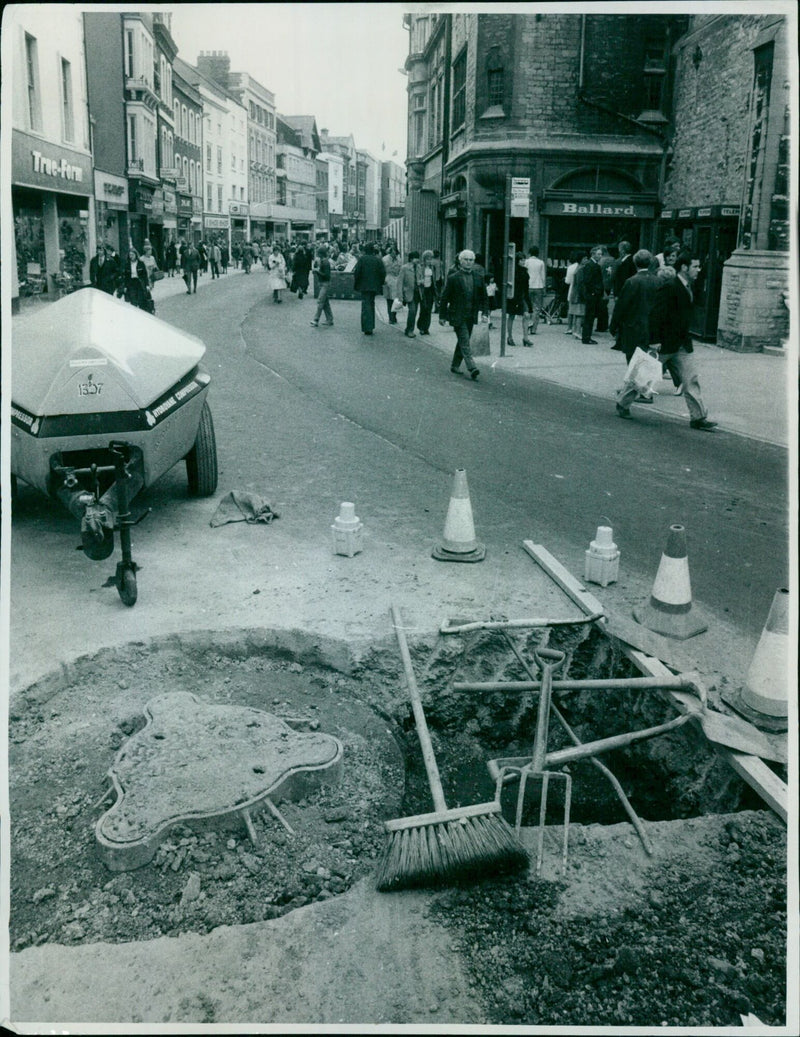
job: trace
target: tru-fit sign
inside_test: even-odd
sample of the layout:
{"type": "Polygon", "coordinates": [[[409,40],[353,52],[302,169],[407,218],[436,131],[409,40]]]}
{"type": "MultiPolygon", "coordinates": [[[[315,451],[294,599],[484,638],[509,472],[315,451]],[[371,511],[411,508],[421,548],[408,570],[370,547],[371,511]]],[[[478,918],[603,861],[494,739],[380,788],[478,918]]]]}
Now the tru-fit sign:
{"type": "Polygon", "coordinates": [[[63,158],[59,160],[49,158],[36,151],[32,151],[33,171],[38,174],[48,175],[56,178],[60,178],[70,181],[83,182],[83,170],[78,166],[72,165],[63,158]]]}

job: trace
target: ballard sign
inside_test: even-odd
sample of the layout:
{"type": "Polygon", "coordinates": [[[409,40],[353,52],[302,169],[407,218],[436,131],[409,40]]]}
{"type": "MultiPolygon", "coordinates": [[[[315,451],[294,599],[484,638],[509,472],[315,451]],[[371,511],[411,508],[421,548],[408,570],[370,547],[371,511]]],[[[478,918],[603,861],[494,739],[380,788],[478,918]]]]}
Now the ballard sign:
{"type": "Polygon", "coordinates": [[[641,218],[650,219],[654,218],[654,204],[627,202],[553,199],[544,200],[542,214],[554,216],[609,217],[641,218]]]}

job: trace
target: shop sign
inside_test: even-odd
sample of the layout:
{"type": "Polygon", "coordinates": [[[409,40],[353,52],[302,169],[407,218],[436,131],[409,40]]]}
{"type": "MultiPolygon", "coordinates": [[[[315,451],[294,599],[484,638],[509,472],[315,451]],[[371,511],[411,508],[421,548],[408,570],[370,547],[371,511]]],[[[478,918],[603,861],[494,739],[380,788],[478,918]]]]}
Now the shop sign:
{"type": "Polygon", "coordinates": [[[679,210],[677,214],[677,219],[691,219],[693,216],[694,210],[690,208],[679,210]]]}
{"type": "Polygon", "coordinates": [[[544,202],[543,211],[544,215],[559,215],[587,217],[614,217],[641,218],[654,218],[654,205],[628,202],[597,202],[578,200],[559,200],[549,199],[544,202]]]}
{"type": "Polygon", "coordinates": [[[249,207],[248,203],[240,202],[229,202],[229,213],[235,216],[244,217],[248,215],[249,211],[249,207]]]}
{"type": "Polygon", "coordinates": [[[139,189],[136,194],[136,199],[137,211],[152,212],[153,208],[153,195],[149,192],[146,193],[139,189]]]}
{"type": "Polygon", "coordinates": [[[91,159],[81,154],[15,130],[12,135],[12,180],[15,185],[39,187],[47,190],[87,195],[92,192],[92,174],[91,159]]]}
{"type": "Polygon", "coordinates": [[[179,196],[178,201],[178,212],[183,215],[190,216],[193,211],[193,199],[189,197],[179,196]]]}
{"type": "Polygon", "coordinates": [[[454,219],[458,217],[458,207],[452,206],[445,209],[444,214],[444,219],[454,219]]]}
{"type": "Polygon", "coordinates": [[[188,177],[180,176],[175,177],[176,190],[180,192],[188,192],[188,177]]]}
{"type": "Polygon", "coordinates": [[[388,213],[390,219],[402,218],[404,216],[405,212],[404,206],[390,206],[388,213]]]}
{"type": "Polygon", "coordinates": [[[674,214],[675,210],[671,209],[661,211],[660,219],[665,220],[671,220],[674,218],[674,214]]]}
{"type": "Polygon", "coordinates": [[[127,209],[129,204],[128,185],[127,179],[95,170],[94,179],[96,201],[103,203],[110,208],[127,209]]]}
{"type": "Polygon", "coordinates": [[[738,206],[725,206],[721,207],[720,214],[723,217],[734,217],[738,218],[740,214],[740,210],[738,206]]]}
{"type": "Polygon", "coordinates": [[[166,180],[172,181],[176,180],[178,173],[177,167],[161,167],[159,170],[159,179],[166,180]]]}
{"type": "Polygon", "coordinates": [[[710,206],[705,208],[697,208],[697,218],[710,218],[712,214],[712,210],[710,206]]]}
{"type": "Polygon", "coordinates": [[[175,192],[165,188],[163,189],[164,207],[164,213],[174,214],[177,210],[177,200],[175,192]]]}
{"type": "Polygon", "coordinates": [[[511,198],[528,198],[530,194],[530,178],[525,178],[511,177],[511,198]]]}
{"type": "Polygon", "coordinates": [[[229,226],[229,221],[227,217],[209,216],[204,216],[204,223],[206,230],[227,230],[229,226]]]}
{"type": "Polygon", "coordinates": [[[164,206],[163,197],[163,193],[160,189],[156,189],[153,193],[151,211],[154,216],[163,216],[164,206]]]}

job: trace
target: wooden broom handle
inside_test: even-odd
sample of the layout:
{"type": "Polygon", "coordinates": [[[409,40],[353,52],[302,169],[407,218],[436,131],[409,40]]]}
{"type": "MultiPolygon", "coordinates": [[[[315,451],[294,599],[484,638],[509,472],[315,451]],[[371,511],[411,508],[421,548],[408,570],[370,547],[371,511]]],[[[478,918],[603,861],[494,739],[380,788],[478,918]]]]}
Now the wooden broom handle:
{"type": "Polygon", "coordinates": [[[436,762],[416,680],[399,610],[393,604],[391,611],[395,630],[400,650],[413,709],[421,749],[436,812],[445,812],[447,808],[438,768],[436,762]]]}

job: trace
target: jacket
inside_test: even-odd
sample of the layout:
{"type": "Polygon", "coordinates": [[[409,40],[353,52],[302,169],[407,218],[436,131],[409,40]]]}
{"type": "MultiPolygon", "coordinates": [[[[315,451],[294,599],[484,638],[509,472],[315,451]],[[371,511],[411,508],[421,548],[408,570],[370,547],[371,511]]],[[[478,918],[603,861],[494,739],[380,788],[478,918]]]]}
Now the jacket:
{"type": "Polygon", "coordinates": [[[615,298],[619,298],[623,286],[625,282],[636,274],[636,269],[632,255],[628,254],[623,259],[618,259],[614,265],[613,272],[613,290],[615,298]]]}
{"type": "Polygon", "coordinates": [[[409,303],[419,299],[419,292],[422,280],[422,273],[419,261],[406,262],[401,268],[397,284],[397,297],[401,299],[404,303],[409,303]]]}
{"type": "Polygon", "coordinates": [[[651,340],[660,344],[660,353],[667,355],[676,354],[681,347],[688,353],[693,352],[693,348],[690,329],[693,302],[689,292],[678,276],[669,280],[660,282],[651,316],[651,340]]]}
{"type": "Polygon", "coordinates": [[[651,342],[650,325],[650,317],[660,283],[659,279],[644,269],[624,282],[616,302],[609,325],[609,331],[617,336],[617,341],[613,348],[624,352],[629,359],[636,347],[647,349],[651,342]]]}
{"type": "Polygon", "coordinates": [[[377,255],[369,254],[359,257],[353,272],[354,281],[353,285],[355,292],[372,293],[377,294],[381,292],[386,274],[383,262],[377,255]]]}
{"type": "Polygon", "coordinates": [[[449,274],[440,299],[440,320],[447,321],[454,326],[465,323],[475,323],[480,312],[488,312],[488,300],[486,295],[484,275],[474,270],[470,271],[459,270],[449,274]],[[471,276],[473,285],[471,306],[468,307],[467,280],[471,276]]]}
{"type": "Polygon", "coordinates": [[[142,309],[148,310],[151,297],[148,287],[149,281],[147,270],[142,260],[138,259],[136,263],[136,277],[131,277],[131,266],[128,260],[123,261],[121,272],[116,294],[124,296],[126,301],[142,309]]]}
{"type": "Polygon", "coordinates": [[[201,261],[199,252],[193,245],[189,245],[184,251],[181,257],[181,266],[185,273],[190,273],[199,270],[201,261]]]}
{"type": "Polygon", "coordinates": [[[89,276],[91,285],[109,294],[113,294],[117,285],[119,270],[116,261],[107,256],[101,266],[96,255],[90,262],[89,276]]]}
{"type": "Polygon", "coordinates": [[[590,259],[587,263],[580,267],[576,277],[578,289],[579,301],[586,302],[591,299],[600,299],[604,293],[603,271],[599,264],[590,259]]]}

